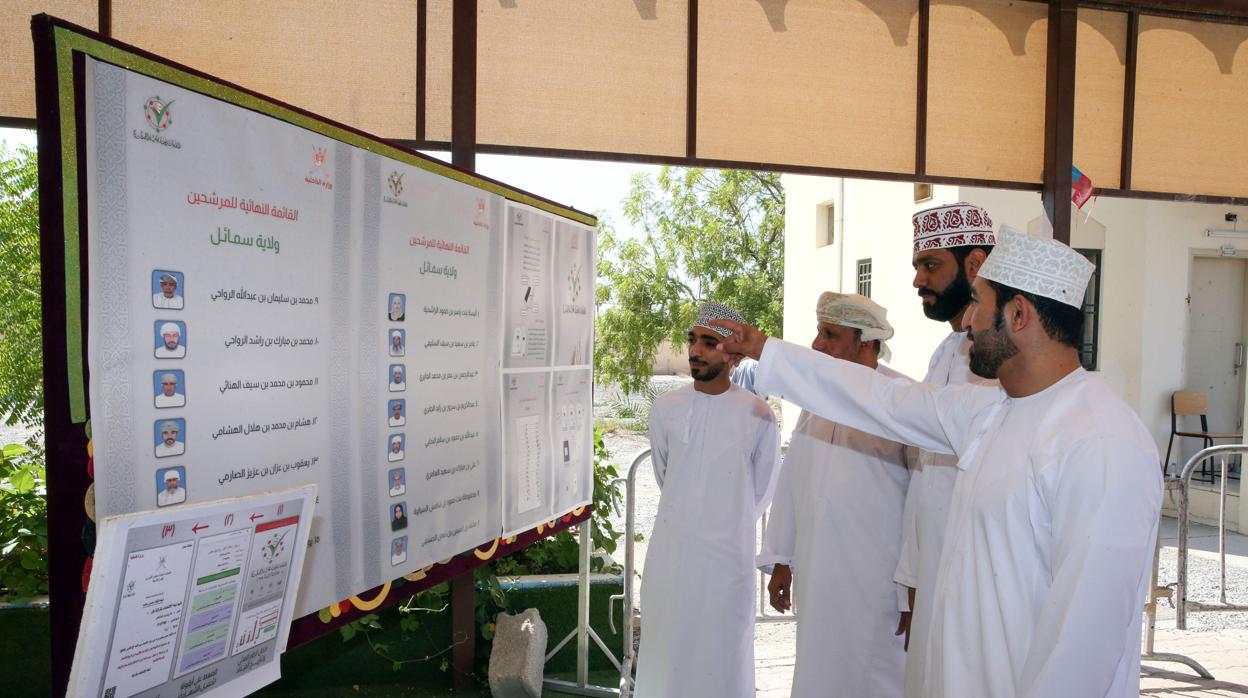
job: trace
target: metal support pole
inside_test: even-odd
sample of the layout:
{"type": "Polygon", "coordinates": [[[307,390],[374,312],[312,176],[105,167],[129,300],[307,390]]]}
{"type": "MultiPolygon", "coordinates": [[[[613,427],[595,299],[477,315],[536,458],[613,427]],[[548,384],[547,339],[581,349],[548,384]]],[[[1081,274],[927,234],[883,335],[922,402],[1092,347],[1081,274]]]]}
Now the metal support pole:
{"type": "Polygon", "coordinates": [[[1228,472],[1227,465],[1227,457],[1224,452],[1220,459],[1221,470],[1219,520],[1219,552],[1220,572],[1219,599],[1221,604],[1227,604],[1226,587],[1226,555],[1225,551],[1226,535],[1226,516],[1228,472]]]}
{"type": "Polygon", "coordinates": [[[544,679],[544,685],[564,693],[602,698],[614,698],[620,694],[617,689],[598,686],[589,683],[589,643],[591,638],[618,669],[620,664],[607,648],[604,643],[590,625],[590,580],[591,558],[593,545],[589,519],[579,523],[578,532],[579,545],[578,576],[578,626],[561,641],[545,656],[548,663],[574,636],[577,640],[576,681],[571,682],[554,679],[544,679]]]}
{"type": "Polygon", "coordinates": [[[577,651],[577,682],[581,687],[588,684],[589,619],[590,599],[590,556],[592,544],[590,530],[590,523],[588,519],[579,524],[578,605],[577,651]]]}

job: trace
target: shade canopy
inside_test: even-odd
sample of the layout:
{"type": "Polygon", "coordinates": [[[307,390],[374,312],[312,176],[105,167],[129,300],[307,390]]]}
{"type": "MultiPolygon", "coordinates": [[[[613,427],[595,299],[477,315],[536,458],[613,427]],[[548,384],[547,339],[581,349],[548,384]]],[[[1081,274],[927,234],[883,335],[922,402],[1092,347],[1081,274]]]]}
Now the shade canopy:
{"type": "MultiPolygon", "coordinates": [[[[0,30],[0,124],[33,125],[34,93],[29,14],[47,12],[240,85],[369,132],[424,148],[450,148],[458,120],[478,151],[736,167],[1036,189],[1046,180],[1046,150],[1062,122],[1052,116],[1051,3],[1028,0],[615,0],[475,0],[475,52],[455,53],[456,3],[451,0],[368,0],[350,3],[227,0],[171,6],[142,0],[11,0],[0,30]],[[475,88],[474,110],[454,106],[455,84],[475,88]]],[[[1073,86],[1072,160],[1104,194],[1233,200],[1248,196],[1248,143],[1241,130],[1248,103],[1248,9],[1226,0],[1129,0],[1094,2],[1063,0],[1077,11],[1073,86]]]]}

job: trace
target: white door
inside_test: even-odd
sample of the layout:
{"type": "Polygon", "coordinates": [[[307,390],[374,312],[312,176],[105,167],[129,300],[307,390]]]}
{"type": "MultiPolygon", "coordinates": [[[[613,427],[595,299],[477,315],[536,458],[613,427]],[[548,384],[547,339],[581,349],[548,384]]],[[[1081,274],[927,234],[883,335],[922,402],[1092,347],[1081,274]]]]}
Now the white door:
{"type": "MultiPolygon", "coordinates": [[[[1194,259],[1189,312],[1186,384],[1182,389],[1204,391],[1208,399],[1208,427],[1213,432],[1241,432],[1243,427],[1245,371],[1243,364],[1244,348],[1245,276],[1246,260],[1233,258],[1198,257],[1194,259]]],[[[1182,450],[1171,456],[1171,461],[1181,465],[1201,448],[1199,439],[1182,439],[1182,450]]],[[[1199,418],[1189,418],[1179,424],[1181,430],[1199,431],[1199,418]]]]}

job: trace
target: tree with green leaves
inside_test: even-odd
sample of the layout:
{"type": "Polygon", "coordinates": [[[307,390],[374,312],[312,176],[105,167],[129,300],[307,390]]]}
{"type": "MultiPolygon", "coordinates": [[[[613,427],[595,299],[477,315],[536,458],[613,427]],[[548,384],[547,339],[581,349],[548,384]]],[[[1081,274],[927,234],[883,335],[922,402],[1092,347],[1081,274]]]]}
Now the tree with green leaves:
{"type": "Polygon", "coordinates": [[[0,416],[8,424],[42,425],[43,417],[40,266],[38,218],[38,184],[36,155],[33,149],[22,147],[14,151],[0,148],[0,269],[4,270],[0,277],[0,416]]]}
{"type": "Polygon", "coordinates": [[[0,448],[0,598],[18,599],[48,592],[46,486],[46,465],[40,441],[44,414],[42,371],[40,265],[39,248],[37,159],[33,149],[21,148],[14,152],[0,146],[0,270],[0,393],[0,417],[8,424],[34,427],[37,435],[26,444],[3,444],[0,448]]]}
{"type": "Polygon", "coordinates": [[[621,238],[606,220],[601,223],[598,238],[595,368],[599,381],[616,383],[628,393],[646,386],[658,348],[665,338],[681,347],[700,302],[714,300],[739,310],[747,320],[770,335],[782,334],[783,294],[784,195],[778,174],[752,171],[663,168],[656,178],[640,172],[634,175],[624,206],[624,217],[642,232],[637,238],[621,238]]]}

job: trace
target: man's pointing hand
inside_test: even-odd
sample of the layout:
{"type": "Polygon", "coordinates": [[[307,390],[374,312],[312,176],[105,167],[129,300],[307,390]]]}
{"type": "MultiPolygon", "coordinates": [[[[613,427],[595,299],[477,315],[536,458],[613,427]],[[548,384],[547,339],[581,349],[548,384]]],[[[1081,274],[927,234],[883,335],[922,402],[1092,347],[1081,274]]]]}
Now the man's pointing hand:
{"type": "Polygon", "coordinates": [[[718,344],[717,348],[728,353],[752,358],[756,360],[760,358],[767,337],[764,333],[749,325],[724,319],[712,319],[710,324],[731,330],[732,334],[724,339],[718,344]]]}

